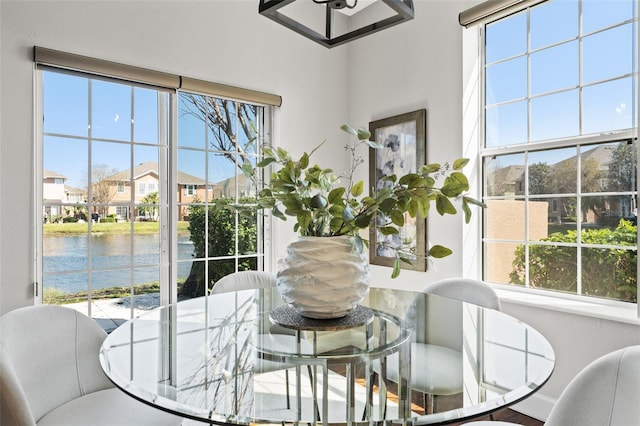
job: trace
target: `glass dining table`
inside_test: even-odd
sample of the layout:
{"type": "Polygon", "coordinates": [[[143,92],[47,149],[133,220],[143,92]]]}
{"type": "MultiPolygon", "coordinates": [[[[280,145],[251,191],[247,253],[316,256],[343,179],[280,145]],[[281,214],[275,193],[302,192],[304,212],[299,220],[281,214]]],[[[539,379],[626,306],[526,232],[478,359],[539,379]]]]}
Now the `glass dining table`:
{"type": "Polygon", "coordinates": [[[211,424],[412,424],[447,424],[487,414],[521,401],[537,391],[549,379],[555,364],[554,352],[548,341],[532,327],[504,313],[455,300],[417,292],[372,287],[361,304],[347,317],[329,320],[315,320],[302,317],[283,304],[276,289],[248,290],[210,295],[159,308],[124,323],[107,336],[101,348],[99,359],[105,373],[120,389],[140,401],[183,417],[211,424]],[[422,381],[446,378],[451,392],[424,394],[411,385],[419,375],[422,381]],[[426,356],[423,347],[454,355],[445,362],[438,357],[426,356]]]}

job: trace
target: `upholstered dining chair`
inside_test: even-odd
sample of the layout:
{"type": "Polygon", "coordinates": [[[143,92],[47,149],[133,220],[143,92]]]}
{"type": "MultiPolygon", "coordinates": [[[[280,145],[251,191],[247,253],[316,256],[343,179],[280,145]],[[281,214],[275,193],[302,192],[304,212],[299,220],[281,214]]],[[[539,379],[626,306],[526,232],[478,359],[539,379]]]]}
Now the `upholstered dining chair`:
{"type": "Polygon", "coordinates": [[[137,401],[113,385],[102,371],[98,357],[100,347],[106,335],[102,328],[89,317],[73,309],[51,305],[37,305],[14,310],[0,317],[0,425],[36,425],[40,426],[79,425],[105,426],[122,425],[154,425],[169,426],[182,424],[182,419],[137,401]]]}
{"type": "MultiPolygon", "coordinates": [[[[211,293],[216,294],[244,290],[272,288],[276,288],[276,276],[271,273],[263,271],[239,271],[225,276],[218,280],[212,288],[211,293]]],[[[285,351],[296,345],[296,336],[289,330],[275,326],[270,326],[270,332],[258,335],[258,340],[260,344],[271,350],[276,350],[279,348],[285,351]]],[[[254,362],[254,373],[259,374],[283,370],[285,371],[287,406],[288,410],[290,407],[289,376],[289,369],[294,368],[294,364],[276,362],[262,359],[258,357],[254,362]]],[[[313,348],[309,342],[301,340],[301,351],[304,353],[312,353],[313,348]]],[[[312,381],[311,370],[309,366],[309,373],[312,381]]]]}
{"type": "MultiPolygon", "coordinates": [[[[544,426],[628,426],[640,424],[640,405],[638,397],[640,393],[640,345],[623,348],[606,354],[592,362],[579,372],[563,391],[552,409],[544,426]]],[[[484,426],[515,425],[507,422],[476,421],[464,424],[476,426],[484,426]]]]}
{"type": "MultiPolygon", "coordinates": [[[[434,413],[437,408],[436,401],[438,397],[460,394],[463,390],[462,366],[462,317],[458,301],[465,302],[492,309],[501,310],[500,301],[495,291],[487,284],[481,281],[459,278],[438,280],[426,286],[421,292],[456,300],[442,300],[429,307],[428,311],[438,309],[447,311],[451,321],[438,321],[436,326],[425,332],[426,338],[412,342],[411,389],[423,393],[424,407],[434,413]]],[[[396,360],[391,359],[387,364],[387,378],[394,382],[398,382],[398,364],[396,360]]],[[[426,319],[427,324],[434,323],[426,319]]]]}

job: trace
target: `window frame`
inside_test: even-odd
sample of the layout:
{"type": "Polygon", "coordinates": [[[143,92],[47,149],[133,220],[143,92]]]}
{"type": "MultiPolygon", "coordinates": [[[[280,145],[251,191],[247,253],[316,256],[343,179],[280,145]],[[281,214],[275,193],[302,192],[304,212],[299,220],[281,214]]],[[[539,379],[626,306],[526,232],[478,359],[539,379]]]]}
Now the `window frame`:
{"type": "MultiPolygon", "coordinates": [[[[161,306],[177,301],[177,268],[170,265],[176,265],[178,205],[179,201],[176,197],[178,185],[178,164],[175,160],[178,142],[177,125],[177,106],[178,90],[150,87],[168,94],[167,115],[168,122],[160,126],[167,128],[166,149],[159,148],[159,167],[165,174],[155,186],[155,190],[161,194],[160,213],[165,219],[167,226],[160,226],[161,240],[159,267],[160,271],[161,291],[160,302],[161,306]]],[[[43,303],[43,242],[44,235],[42,215],[43,209],[47,204],[43,198],[44,146],[44,124],[42,118],[44,114],[44,72],[51,72],[69,74],[90,80],[105,80],[133,87],[149,87],[136,81],[107,77],[86,71],[69,70],[48,65],[34,67],[35,103],[34,113],[36,117],[35,125],[34,187],[35,224],[34,243],[34,265],[36,281],[34,297],[36,305],[43,303]]],[[[265,121],[260,139],[261,145],[270,142],[270,132],[273,126],[272,121],[275,115],[273,104],[261,104],[245,100],[234,100],[239,103],[252,104],[263,109],[261,116],[265,121]]],[[[258,229],[259,238],[263,243],[258,255],[261,259],[258,263],[259,267],[270,263],[271,253],[267,251],[271,246],[269,239],[273,237],[266,231],[271,227],[265,223],[271,219],[267,214],[260,217],[265,221],[258,229]]],[[[139,189],[139,185],[147,185],[141,182],[135,186],[135,177],[130,177],[131,188],[139,189]]],[[[136,206],[135,199],[142,193],[131,194],[131,202],[136,206]]],[[[87,299],[89,316],[91,316],[91,295],[87,299]]],[[[195,196],[198,187],[191,185],[195,196]]],[[[88,267],[83,273],[91,273],[92,268],[88,267]]],[[[131,281],[132,295],[135,282],[131,281]]],[[[133,316],[133,302],[131,311],[133,316]]]]}
{"type": "MultiPolygon", "coordinates": [[[[487,179],[485,164],[485,159],[501,155],[516,154],[526,155],[527,152],[571,147],[573,148],[600,143],[612,143],[627,140],[636,142],[636,162],[640,157],[638,139],[638,124],[640,120],[639,101],[640,95],[637,65],[635,71],[622,77],[617,77],[606,81],[627,77],[635,78],[636,86],[635,98],[636,104],[634,120],[636,127],[603,133],[536,141],[531,141],[531,111],[527,109],[527,141],[522,143],[493,147],[485,147],[486,123],[486,74],[485,70],[486,26],[512,14],[498,16],[490,21],[482,22],[478,30],[478,60],[480,65],[478,69],[478,117],[481,125],[477,140],[477,153],[480,182],[479,190],[484,197],[486,193],[487,179]]],[[[538,297],[571,300],[576,302],[574,306],[583,303],[590,306],[594,304],[622,312],[621,317],[625,320],[629,319],[629,307],[633,308],[635,320],[640,319],[640,300],[635,303],[571,293],[565,293],[550,289],[530,288],[528,278],[524,286],[510,284],[494,283],[495,287],[511,292],[532,294],[532,300],[538,297]]],[[[479,243],[481,245],[482,257],[479,274],[486,279],[488,266],[487,243],[493,241],[487,237],[487,214],[484,212],[479,228],[479,243]]],[[[637,17],[638,9],[636,5],[636,17],[632,19],[585,34],[580,35],[575,39],[580,40],[584,37],[634,22],[636,26],[636,37],[639,23],[637,17]]],[[[517,13],[536,6],[539,2],[532,4],[523,4],[522,8],[512,12],[517,13]]],[[[636,289],[640,290],[639,270],[640,264],[636,270],[636,289]]],[[[636,244],[633,248],[637,256],[640,239],[640,232],[636,237],[636,244]]],[[[640,173],[636,173],[636,188],[640,187],[640,173]]],[[[620,315],[607,313],[603,317],[613,317],[620,320],[620,315]]],[[[596,83],[577,85],[578,90],[596,83]]],[[[528,92],[525,98],[528,102],[534,97],[528,92]]],[[[528,245],[536,241],[528,241],[528,237],[524,237],[524,243],[528,245]]],[[[534,52],[528,46],[525,57],[534,52]]],[[[529,37],[529,22],[527,18],[527,37],[529,37]]],[[[635,45],[637,56],[639,43],[637,39],[635,45]]],[[[550,47],[546,46],[535,50],[537,52],[550,47]]],[[[582,112],[582,98],[578,105],[582,112]]],[[[582,189],[578,188],[576,194],[582,193],[582,189]]],[[[635,190],[636,200],[639,192],[635,190]]],[[[572,192],[566,196],[575,196],[572,192]]],[[[522,300],[516,296],[513,300],[522,300]]],[[[530,79],[529,70],[526,77],[530,79]]],[[[578,268],[578,279],[581,273],[578,268]]],[[[528,195],[522,199],[529,199],[528,195]]],[[[568,309],[559,308],[563,311],[568,309]]]]}

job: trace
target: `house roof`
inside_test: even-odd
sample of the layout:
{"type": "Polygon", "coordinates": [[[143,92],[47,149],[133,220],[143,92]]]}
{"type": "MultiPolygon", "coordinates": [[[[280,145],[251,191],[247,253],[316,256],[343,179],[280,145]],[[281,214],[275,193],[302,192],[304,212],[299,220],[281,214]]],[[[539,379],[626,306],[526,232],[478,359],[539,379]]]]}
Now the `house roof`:
{"type": "MultiPolygon", "coordinates": [[[[158,163],[151,161],[141,163],[133,168],[133,178],[137,179],[149,174],[153,174],[157,179],[158,175],[158,163]]],[[[202,179],[184,172],[178,171],[177,176],[178,184],[183,185],[205,185],[206,181],[202,179]]],[[[115,174],[108,178],[109,180],[120,181],[128,181],[131,175],[130,170],[129,169],[115,174]]]]}
{"type": "Polygon", "coordinates": [[[72,193],[83,194],[87,194],[87,191],[84,189],[79,188],[67,185],[64,185],[64,189],[65,193],[72,193]]]}
{"type": "Polygon", "coordinates": [[[43,177],[44,179],[51,178],[59,178],[66,179],[66,176],[63,175],[53,171],[47,169],[43,169],[43,177]]]}

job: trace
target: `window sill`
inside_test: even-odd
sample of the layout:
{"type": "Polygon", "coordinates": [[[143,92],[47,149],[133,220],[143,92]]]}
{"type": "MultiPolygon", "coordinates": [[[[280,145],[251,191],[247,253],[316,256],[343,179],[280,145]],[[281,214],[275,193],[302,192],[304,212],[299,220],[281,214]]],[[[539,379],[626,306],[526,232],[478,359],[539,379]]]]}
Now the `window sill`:
{"type": "Polygon", "coordinates": [[[525,291],[500,285],[493,285],[502,302],[517,304],[585,316],[632,324],[635,325],[640,325],[640,319],[638,315],[637,305],[633,304],[607,302],[596,299],[585,298],[580,300],[571,297],[553,296],[530,290],[525,291]]]}

